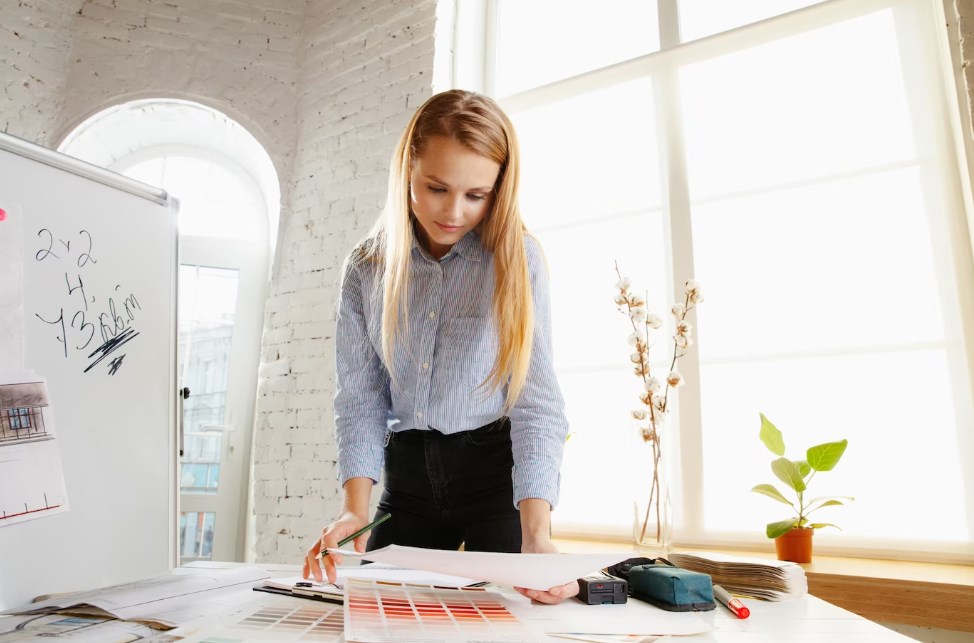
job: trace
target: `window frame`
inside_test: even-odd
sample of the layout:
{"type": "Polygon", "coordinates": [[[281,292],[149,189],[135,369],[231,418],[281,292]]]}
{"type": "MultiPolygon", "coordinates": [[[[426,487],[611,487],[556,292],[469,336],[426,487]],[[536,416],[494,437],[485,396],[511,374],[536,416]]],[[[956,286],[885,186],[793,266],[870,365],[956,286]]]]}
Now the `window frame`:
{"type": "Polygon", "coordinates": [[[15,407],[7,409],[8,419],[12,430],[19,431],[27,429],[28,433],[32,427],[30,409],[26,407],[15,407]]]}
{"type": "MultiPolygon", "coordinates": [[[[664,190],[666,236],[670,248],[668,301],[683,288],[682,279],[694,272],[691,206],[676,77],[680,67],[706,59],[886,9],[949,25],[945,6],[939,2],[923,4],[922,0],[831,0],[686,43],[680,43],[677,0],[659,0],[660,50],[508,96],[495,97],[509,115],[640,78],[653,77],[654,94],[659,97],[656,107],[664,190]]],[[[936,179],[944,186],[950,214],[947,223],[959,292],[974,292],[974,270],[962,270],[974,262],[974,210],[969,169],[974,163],[974,145],[969,135],[972,118],[967,106],[957,37],[960,31],[937,30],[938,50],[928,61],[937,66],[940,95],[935,97],[939,128],[936,133],[938,150],[948,150],[952,158],[950,175],[936,179]]],[[[677,544],[685,546],[754,546],[756,539],[703,530],[702,412],[699,353],[693,350],[679,362],[687,384],[681,388],[677,412],[671,423],[679,425],[679,469],[682,477],[673,483],[683,497],[676,500],[683,509],[677,544]]],[[[901,541],[882,547],[821,547],[824,553],[865,556],[896,556],[949,562],[974,560],[974,538],[966,543],[966,550],[935,551],[939,544],[917,542],[919,551],[904,551],[910,543],[901,541]]],[[[482,20],[482,72],[470,76],[465,87],[490,95],[494,94],[497,0],[480,0],[485,6],[477,14],[482,20]]],[[[969,373],[974,377],[974,298],[969,297],[957,303],[966,350],[963,357],[969,373]]],[[[601,532],[598,527],[559,529],[556,524],[555,534],[562,537],[618,537],[622,534],[601,532]]],[[[974,443],[974,430],[960,436],[961,443],[974,443]]],[[[458,37],[458,50],[467,61],[471,58],[458,37]]],[[[689,321],[696,326],[694,313],[689,321]]],[[[468,47],[477,47],[475,39],[468,47]]]]}

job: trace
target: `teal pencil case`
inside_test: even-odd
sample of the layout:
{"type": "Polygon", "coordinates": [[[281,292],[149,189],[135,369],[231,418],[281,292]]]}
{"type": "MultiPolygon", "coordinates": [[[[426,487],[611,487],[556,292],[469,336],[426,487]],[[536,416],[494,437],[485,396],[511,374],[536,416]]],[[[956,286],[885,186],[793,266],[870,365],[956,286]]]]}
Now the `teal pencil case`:
{"type": "Polygon", "coordinates": [[[715,609],[712,579],[710,575],[663,564],[636,565],[629,570],[629,580],[631,595],[635,598],[646,601],[668,611],[706,611],[715,609]]]}

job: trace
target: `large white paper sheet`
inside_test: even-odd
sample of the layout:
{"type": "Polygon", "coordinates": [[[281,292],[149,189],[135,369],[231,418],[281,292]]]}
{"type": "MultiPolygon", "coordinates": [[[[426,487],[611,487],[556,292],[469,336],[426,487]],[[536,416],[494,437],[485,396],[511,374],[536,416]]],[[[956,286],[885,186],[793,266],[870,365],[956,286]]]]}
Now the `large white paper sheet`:
{"type": "Polygon", "coordinates": [[[634,556],[634,552],[624,552],[585,554],[560,553],[554,554],[539,554],[451,551],[390,545],[386,547],[362,554],[355,551],[335,549],[328,550],[350,558],[361,558],[405,568],[422,570],[492,582],[508,586],[544,590],[564,584],[596,571],[634,556]]]}
{"type": "Polygon", "coordinates": [[[52,405],[45,380],[34,373],[25,371],[0,372],[0,481],[0,527],[68,511],[68,502],[58,441],[56,437],[52,405]]]}
{"type": "Polygon", "coordinates": [[[253,566],[229,570],[209,570],[204,573],[184,574],[167,574],[138,581],[52,599],[26,605],[0,614],[32,614],[71,611],[86,613],[99,613],[85,608],[89,607],[120,619],[156,624],[166,627],[175,627],[199,620],[207,615],[229,611],[233,608],[232,595],[210,590],[220,590],[238,585],[250,585],[271,575],[264,570],[253,566]]]}
{"type": "Polygon", "coordinates": [[[19,207],[9,204],[0,203],[0,367],[7,369],[18,369],[23,367],[23,232],[22,219],[19,207]]]}

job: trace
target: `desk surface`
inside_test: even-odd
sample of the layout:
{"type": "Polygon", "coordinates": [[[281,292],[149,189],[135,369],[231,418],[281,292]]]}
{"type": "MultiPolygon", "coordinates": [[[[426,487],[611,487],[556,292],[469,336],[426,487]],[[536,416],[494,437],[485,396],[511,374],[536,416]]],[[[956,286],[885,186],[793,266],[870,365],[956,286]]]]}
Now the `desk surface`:
{"type": "MultiPolygon", "coordinates": [[[[719,606],[716,610],[704,614],[705,618],[712,620],[714,629],[709,633],[673,638],[679,642],[742,643],[822,643],[906,643],[914,640],[813,596],[800,599],[776,603],[753,600],[746,601],[752,615],[746,620],[737,619],[727,610],[719,606]]],[[[272,575],[291,576],[301,573],[297,566],[263,565],[272,575]]],[[[186,573],[192,573],[194,569],[207,569],[237,566],[237,563],[206,563],[196,562],[182,568],[186,573]]],[[[269,595],[260,597],[269,604],[301,604],[306,600],[269,595]]],[[[594,619],[602,606],[579,606],[590,611],[594,619]]],[[[219,628],[215,628],[206,635],[220,636],[219,628]]],[[[568,641],[563,638],[547,637],[547,641],[568,641]]]]}

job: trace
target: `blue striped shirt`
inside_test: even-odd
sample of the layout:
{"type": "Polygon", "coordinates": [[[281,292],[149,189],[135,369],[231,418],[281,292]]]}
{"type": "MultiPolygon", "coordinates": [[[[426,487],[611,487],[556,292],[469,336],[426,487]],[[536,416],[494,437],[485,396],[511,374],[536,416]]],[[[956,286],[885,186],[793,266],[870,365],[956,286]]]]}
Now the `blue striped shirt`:
{"type": "MultiPolygon", "coordinates": [[[[439,262],[431,257],[414,239],[410,266],[408,331],[395,345],[392,370],[382,356],[382,313],[381,262],[364,261],[352,264],[343,276],[337,320],[335,410],[339,480],[342,485],[351,477],[368,477],[378,482],[383,465],[385,432],[432,428],[446,434],[475,429],[502,417],[506,386],[491,395],[488,386],[480,387],[494,364],[499,346],[492,313],[494,281],[493,255],[482,244],[478,232],[469,232],[439,262]]],[[[537,242],[530,237],[525,241],[534,308],[534,331],[531,361],[523,392],[510,412],[515,506],[524,498],[542,498],[554,507],[558,500],[561,461],[568,428],[563,398],[553,370],[547,266],[537,242]]]]}

